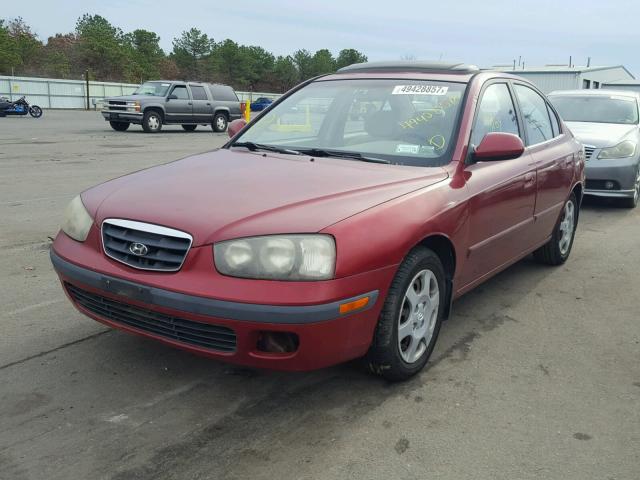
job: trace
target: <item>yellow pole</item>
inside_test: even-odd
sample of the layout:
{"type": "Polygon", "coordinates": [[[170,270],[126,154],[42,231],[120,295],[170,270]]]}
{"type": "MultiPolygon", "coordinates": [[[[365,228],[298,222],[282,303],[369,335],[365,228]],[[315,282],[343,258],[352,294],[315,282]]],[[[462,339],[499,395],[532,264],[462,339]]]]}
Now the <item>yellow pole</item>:
{"type": "Polygon", "coordinates": [[[250,102],[246,100],[245,105],[244,118],[247,123],[250,122],[250,102]]]}

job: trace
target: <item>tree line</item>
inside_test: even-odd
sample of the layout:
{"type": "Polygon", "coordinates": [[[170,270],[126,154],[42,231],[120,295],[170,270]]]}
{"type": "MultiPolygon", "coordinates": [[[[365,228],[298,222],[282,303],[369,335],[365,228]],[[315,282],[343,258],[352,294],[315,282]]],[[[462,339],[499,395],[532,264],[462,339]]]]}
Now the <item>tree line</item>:
{"type": "Polygon", "coordinates": [[[287,56],[276,56],[261,47],[242,45],[228,39],[217,42],[205,33],[196,28],[184,31],[172,43],[172,51],[166,54],[160,46],[160,38],[155,32],[139,29],[125,33],[102,16],[86,14],[77,19],[75,32],[54,34],[43,43],[22,18],[7,20],[0,19],[0,74],[80,79],[88,69],[91,80],[137,83],[153,79],[183,79],[226,83],[239,90],[284,92],[298,83],[314,76],[332,72],[347,65],[367,61],[367,56],[354,49],[342,49],[335,58],[327,48],[312,53],[302,48],[287,56]]]}

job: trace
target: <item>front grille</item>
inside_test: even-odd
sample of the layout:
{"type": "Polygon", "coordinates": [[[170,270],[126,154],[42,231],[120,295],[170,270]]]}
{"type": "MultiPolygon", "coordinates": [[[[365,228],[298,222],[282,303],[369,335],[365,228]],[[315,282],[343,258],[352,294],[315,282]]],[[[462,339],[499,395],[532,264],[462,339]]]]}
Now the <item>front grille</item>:
{"type": "Polygon", "coordinates": [[[111,219],[104,221],[102,227],[102,236],[104,250],[107,256],[132,267],[145,270],[168,271],[176,271],[180,269],[185,259],[192,242],[192,237],[184,232],[150,224],[125,220],[111,219]]]}
{"type": "Polygon", "coordinates": [[[585,159],[588,160],[590,159],[593,154],[595,150],[595,147],[589,146],[584,146],[585,155],[585,159]]]}
{"type": "Polygon", "coordinates": [[[65,282],[65,288],[74,301],[87,310],[102,318],[165,338],[170,339],[186,344],[223,352],[233,352],[236,348],[236,336],[233,330],[225,327],[187,320],[119,302],[87,291],[65,282]]]}
{"type": "Polygon", "coordinates": [[[613,191],[616,190],[620,190],[620,185],[618,181],[612,180],[592,180],[586,179],[586,189],[591,190],[609,190],[613,191]],[[613,188],[606,188],[604,184],[610,181],[613,185],[613,188]]]}
{"type": "Polygon", "coordinates": [[[127,102],[125,101],[109,101],[108,104],[108,108],[109,110],[118,111],[125,111],[127,108],[127,102]]]}

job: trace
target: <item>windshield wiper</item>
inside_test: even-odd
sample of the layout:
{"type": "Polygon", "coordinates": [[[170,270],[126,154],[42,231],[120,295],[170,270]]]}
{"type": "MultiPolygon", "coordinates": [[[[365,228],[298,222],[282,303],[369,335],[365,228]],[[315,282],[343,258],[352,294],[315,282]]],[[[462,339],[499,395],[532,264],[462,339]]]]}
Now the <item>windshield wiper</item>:
{"type": "Polygon", "coordinates": [[[299,152],[307,155],[321,157],[330,157],[351,159],[366,162],[384,164],[390,164],[390,161],[382,158],[372,157],[363,155],[357,152],[329,150],[314,148],[310,149],[303,149],[299,152]]]}
{"type": "Polygon", "coordinates": [[[263,144],[251,142],[237,142],[231,145],[233,147],[244,147],[251,151],[263,150],[278,153],[294,155],[301,155],[301,152],[272,145],[267,144],[263,144]]]}

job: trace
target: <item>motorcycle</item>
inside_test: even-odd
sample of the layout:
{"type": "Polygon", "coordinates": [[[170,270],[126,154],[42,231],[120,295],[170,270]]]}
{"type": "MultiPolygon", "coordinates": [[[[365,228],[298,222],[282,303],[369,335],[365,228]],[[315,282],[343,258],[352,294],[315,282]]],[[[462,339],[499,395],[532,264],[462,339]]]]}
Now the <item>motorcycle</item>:
{"type": "Polygon", "coordinates": [[[5,97],[0,97],[0,116],[17,115],[23,116],[28,114],[35,118],[40,118],[43,113],[42,108],[36,105],[30,105],[23,95],[22,97],[15,101],[11,101],[5,97]]]}

